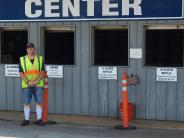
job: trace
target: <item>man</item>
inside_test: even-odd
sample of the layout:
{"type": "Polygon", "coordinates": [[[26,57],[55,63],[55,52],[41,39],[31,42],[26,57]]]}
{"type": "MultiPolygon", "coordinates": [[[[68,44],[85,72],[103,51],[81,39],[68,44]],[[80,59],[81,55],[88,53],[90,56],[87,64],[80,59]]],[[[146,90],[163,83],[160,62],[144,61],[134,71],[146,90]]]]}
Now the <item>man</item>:
{"type": "Polygon", "coordinates": [[[37,55],[35,49],[34,44],[32,43],[28,43],[26,46],[27,55],[22,57],[20,57],[20,61],[19,68],[20,76],[22,80],[22,85],[21,83],[22,89],[22,95],[24,106],[24,115],[25,119],[22,123],[21,126],[26,126],[30,124],[29,120],[30,112],[30,107],[32,96],[34,96],[34,99],[36,103],[36,110],[37,120],[37,124],[42,126],[46,125],[42,122],[41,118],[42,112],[42,96],[44,84],[44,80],[43,79],[45,68],[44,69],[43,59],[42,57],[37,55]]]}

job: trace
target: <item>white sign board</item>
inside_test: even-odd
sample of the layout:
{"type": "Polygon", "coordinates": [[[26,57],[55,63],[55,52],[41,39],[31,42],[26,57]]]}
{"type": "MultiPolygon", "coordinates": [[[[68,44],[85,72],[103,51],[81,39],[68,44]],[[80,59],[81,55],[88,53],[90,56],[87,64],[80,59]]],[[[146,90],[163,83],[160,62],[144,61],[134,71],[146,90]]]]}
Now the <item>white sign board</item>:
{"type": "Polygon", "coordinates": [[[177,82],[177,69],[175,68],[157,68],[157,75],[156,73],[157,77],[156,80],[159,81],[172,81],[177,82]]]}
{"type": "Polygon", "coordinates": [[[99,67],[98,70],[98,79],[105,79],[109,80],[116,79],[117,81],[117,67],[99,67]]]}
{"type": "Polygon", "coordinates": [[[15,65],[11,64],[13,65],[5,65],[5,76],[8,77],[19,77],[20,76],[19,73],[19,65],[15,65]]]}
{"type": "Polygon", "coordinates": [[[136,48],[138,49],[130,49],[130,58],[139,59],[143,58],[142,57],[142,49],[138,48],[140,49],[136,48]]]}
{"type": "Polygon", "coordinates": [[[53,65],[46,65],[46,72],[47,70],[48,77],[55,78],[63,78],[63,66],[53,65]]]}

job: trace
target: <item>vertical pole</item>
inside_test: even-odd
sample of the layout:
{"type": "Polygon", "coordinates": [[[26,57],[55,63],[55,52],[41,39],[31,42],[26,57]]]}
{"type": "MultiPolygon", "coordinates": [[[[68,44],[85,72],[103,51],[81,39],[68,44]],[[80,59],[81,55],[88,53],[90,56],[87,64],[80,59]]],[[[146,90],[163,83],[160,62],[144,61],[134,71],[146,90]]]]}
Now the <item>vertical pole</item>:
{"type": "Polygon", "coordinates": [[[47,72],[45,72],[45,76],[44,87],[43,99],[43,103],[42,108],[43,108],[42,117],[42,121],[45,123],[49,122],[48,121],[48,77],[47,72]]]}
{"type": "Polygon", "coordinates": [[[123,73],[122,78],[122,101],[123,105],[122,120],[123,122],[122,125],[125,129],[126,128],[128,127],[128,98],[127,83],[127,77],[126,73],[123,73]]]}

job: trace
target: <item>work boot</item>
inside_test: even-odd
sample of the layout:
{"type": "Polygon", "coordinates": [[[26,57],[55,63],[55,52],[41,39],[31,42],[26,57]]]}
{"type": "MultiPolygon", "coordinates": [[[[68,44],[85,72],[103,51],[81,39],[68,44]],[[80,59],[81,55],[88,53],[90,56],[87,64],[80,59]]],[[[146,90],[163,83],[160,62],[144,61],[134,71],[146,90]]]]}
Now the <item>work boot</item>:
{"type": "Polygon", "coordinates": [[[47,125],[40,119],[38,120],[37,121],[37,125],[43,126],[47,125]]]}
{"type": "Polygon", "coordinates": [[[29,120],[24,120],[21,125],[22,126],[26,126],[30,124],[29,120]]]}

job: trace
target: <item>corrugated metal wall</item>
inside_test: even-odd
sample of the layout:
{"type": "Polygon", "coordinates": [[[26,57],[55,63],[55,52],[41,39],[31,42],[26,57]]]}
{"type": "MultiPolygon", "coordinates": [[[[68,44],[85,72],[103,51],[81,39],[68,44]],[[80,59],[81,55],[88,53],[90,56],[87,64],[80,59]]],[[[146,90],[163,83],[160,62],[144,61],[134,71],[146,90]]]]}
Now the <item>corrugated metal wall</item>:
{"type": "MultiPolygon", "coordinates": [[[[64,79],[57,79],[49,78],[49,112],[51,113],[84,115],[107,116],[115,117],[119,115],[119,105],[121,97],[121,76],[122,72],[125,68],[118,67],[118,80],[97,80],[98,67],[91,65],[91,26],[96,25],[129,25],[129,48],[144,48],[144,24],[154,24],[181,23],[184,21],[176,21],[178,20],[168,21],[163,21],[120,21],[76,22],[54,22],[33,23],[35,22],[27,23],[1,23],[0,26],[27,26],[29,34],[29,41],[36,44],[38,53],[41,53],[41,42],[42,38],[41,33],[41,27],[53,25],[76,25],[76,66],[64,66],[64,79]]],[[[130,59],[129,63],[129,67],[126,68],[129,73],[137,73],[140,77],[140,84],[136,86],[129,86],[129,98],[136,106],[135,112],[136,118],[146,119],[167,120],[171,120],[184,121],[184,87],[183,83],[184,79],[184,68],[178,68],[178,82],[156,82],[156,68],[148,67],[144,67],[144,59],[130,59]]],[[[4,65],[0,65],[0,110],[13,110],[20,111],[22,110],[20,82],[20,78],[5,78],[4,73],[4,65]]]]}

